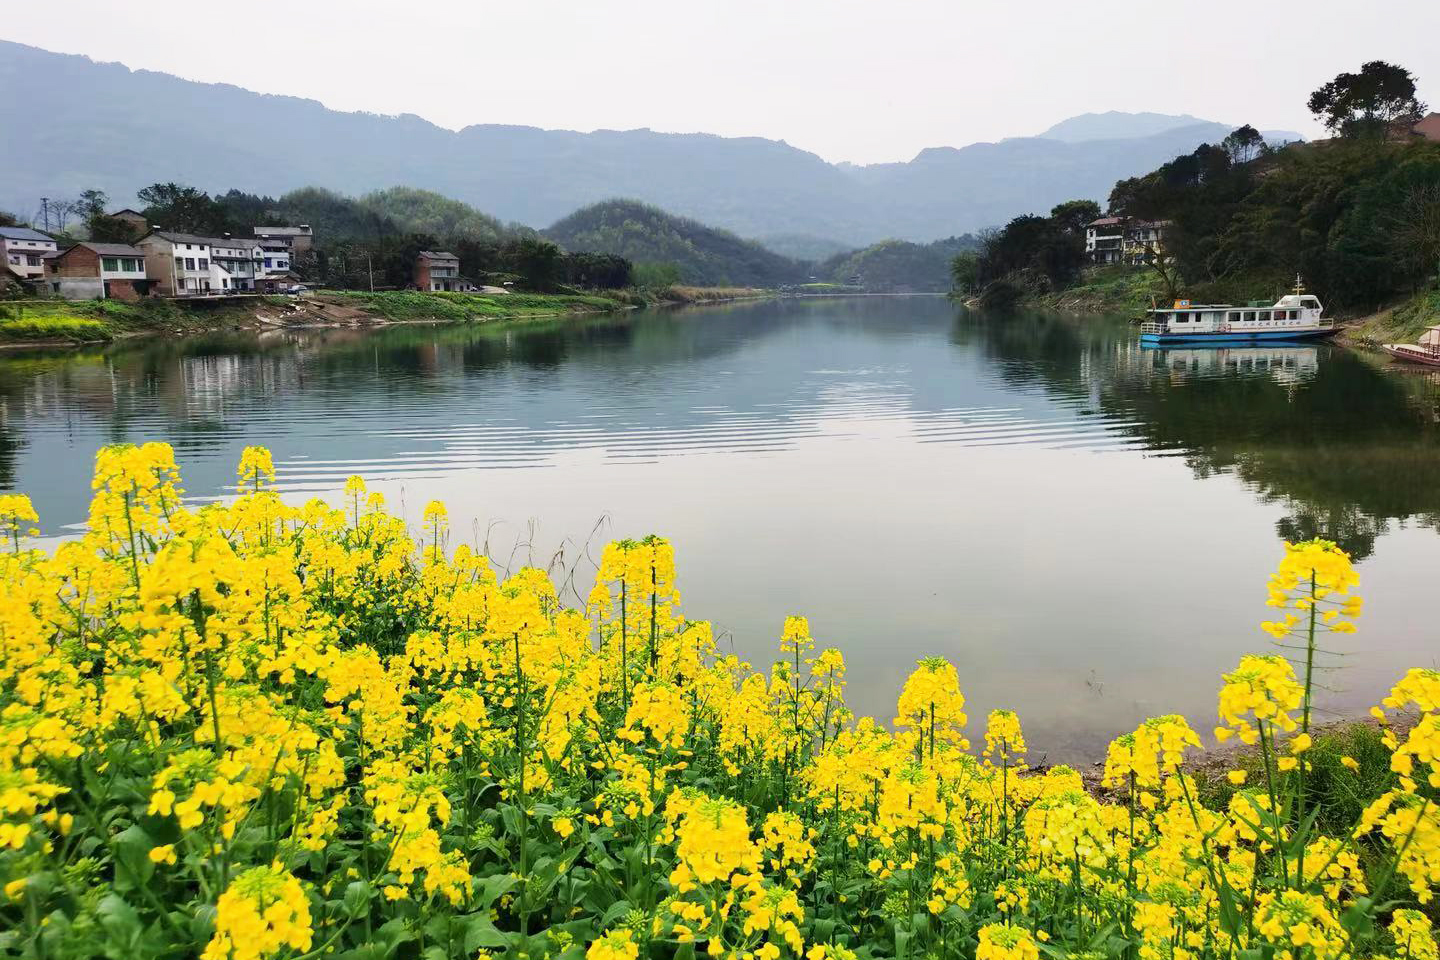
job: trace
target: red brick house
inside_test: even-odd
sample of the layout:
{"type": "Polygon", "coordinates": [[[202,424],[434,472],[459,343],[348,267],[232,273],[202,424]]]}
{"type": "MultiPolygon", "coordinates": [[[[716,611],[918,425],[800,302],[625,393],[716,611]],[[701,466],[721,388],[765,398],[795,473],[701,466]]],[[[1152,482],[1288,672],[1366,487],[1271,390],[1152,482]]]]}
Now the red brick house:
{"type": "Polygon", "coordinates": [[[46,257],[43,278],[40,283],[50,292],[71,300],[110,298],[133,301],[150,295],[151,283],[147,276],[144,251],[126,244],[82,242],[62,252],[46,257]]]}
{"type": "Polygon", "coordinates": [[[456,255],[447,251],[420,251],[416,258],[413,275],[413,284],[416,289],[423,291],[472,291],[476,289],[474,283],[459,275],[460,261],[456,255]]]}
{"type": "Polygon", "coordinates": [[[1440,142],[1440,112],[1431,112],[1424,118],[1412,126],[1410,131],[1412,135],[1436,142],[1440,142]]]}

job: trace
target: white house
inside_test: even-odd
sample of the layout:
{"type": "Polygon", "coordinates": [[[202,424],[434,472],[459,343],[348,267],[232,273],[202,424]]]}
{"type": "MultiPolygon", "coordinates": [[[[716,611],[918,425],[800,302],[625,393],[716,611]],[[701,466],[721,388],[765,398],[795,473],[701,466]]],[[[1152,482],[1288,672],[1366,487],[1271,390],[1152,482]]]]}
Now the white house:
{"type": "Polygon", "coordinates": [[[212,289],[224,293],[255,290],[255,280],[264,275],[263,250],[259,242],[246,238],[235,238],[227,236],[222,238],[209,238],[211,253],[212,289]]]}
{"type": "Polygon", "coordinates": [[[218,285],[221,275],[212,271],[212,238],[156,230],[140,239],[135,245],[145,252],[146,274],[156,285],[160,295],[168,297],[204,296],[223,291],[218,285]]]}
{"type": "Polygon", "coordinates": [[[27,280],[39,279],[44,273],[44,258],[57,252],[59,247],[54,239],[33,229],[18,227],[0,227],[0,251],[12,272],[27,280]]]}
{"type": "Polygon", "coordinates": [[[1144,264],[1149,255],[1163,256],[1165,233],[1170,221],[1151,221],[1128,217],[1107,216],[1093,221],[1086,226],[1086,258],[1095,264],[1123,263],[1134,265],[1144,264]]]}

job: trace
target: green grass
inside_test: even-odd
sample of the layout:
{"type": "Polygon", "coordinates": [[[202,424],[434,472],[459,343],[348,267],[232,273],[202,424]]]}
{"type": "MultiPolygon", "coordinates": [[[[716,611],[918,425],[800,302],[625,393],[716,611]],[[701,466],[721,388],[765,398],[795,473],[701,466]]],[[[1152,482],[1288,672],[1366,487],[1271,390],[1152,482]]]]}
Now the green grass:
{"type": "Polygon", "coordinates": [[[64,340],[76,342],[92,342],[110,340],[113,335],[108,325],[101,320],[71,316],[52,315],[48,316],[27,316],[20,319],[0,319],[0,342],[19,342],[64,340]]]}
{"type": "MultiPolygon", "coordinates": [[[[1363,720],[1336,725],[1315,731],[1313,747],[1307,754],[1310,766],[1306,786],[1307,802],[1318,808],[1317,829],[1331,835],[1344,833],[1357,821],[1367,802],[1395,786],[1398,780],[1389,767],[1391,752],[1382,742],[1383,732],[1376,726],[1363,720]],[[1358,763],[1358,769],[1352,771],[1341,761],[1346,756],[1358,763]]],[[[1259,750],[1245,750],[1237,755],[1230,767],[1247,771],[1247,781],[1244,787],[1233,786],[1225,776],[1224,770],[1206,768],[1197,773],[1200,796],[1209,804],[1222,809],[1238,790],[1264,788],[1264,771],[1259,750]]]]}
{"type": "Polygon", "coordinates": [[[493,295],[405,291],[363,292],[327,292],[322,296],[340,300],[389,320],[448,320],[499,319],[573,312],[590,312],[620,309],[624,304],[614,298],[590,295],[566,294],[530,294],[518,293],[493,295]]]}
{"type": "Polygon", "coordinates": [[[1431,290],[1414,295],[1391,309],[1383,311],[1365,319],[1348,329],[1347,334],[1351,339],[1364,343],[1415,343],[1430,325],[1440,324],[1440,290],[1431,290]]]}

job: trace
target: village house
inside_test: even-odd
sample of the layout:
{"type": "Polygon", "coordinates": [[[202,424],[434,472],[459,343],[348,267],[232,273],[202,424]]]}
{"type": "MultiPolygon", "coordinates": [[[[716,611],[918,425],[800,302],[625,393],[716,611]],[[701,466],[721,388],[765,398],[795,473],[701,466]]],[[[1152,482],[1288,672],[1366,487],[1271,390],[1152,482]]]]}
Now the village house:
{"type": "Polygon", "coordinates": [[[1096,220],[1087,225],[1085,251],[1087,260],[1096,264],[1122,263],[1141,266],[1150,255],[1163,255],[1165,230],[1169,225],[1169,221],[1150,221],[1136,218],[1108,216],[1096,220]]]}
{"type": "Polygon", "coordinates": [[[281,275],[293,270],[296,258],[313,250],[314,237],[312,227],[306,223],[298,226],[255,226],[252,231],[263,252],[263,264],[266,274],[281,275]]]}
{"type": "Polygon", "coordinates": [[[1410,132],[1414,136],[1440,143],[1440,112],[1432,112],[1411,127],[1410,132]]]}
{"type": "Polygon", "coordinates": [[[197,236],[156,230],[141,238],[136,245],[144,251],[148,278],[155,283],[157,293],[166,297],[209,296],[213,290],[211,266],[212,252],[210,239],[197,236]]]}
{"type": "Polygon", "coordinates": [[[460,291],[469,292],[477,289],[474,283],[460,276],[459,271],[460,264],[458,256],[447,251],[420,251],[414,264],[413,284],[416,289],[424,291],[460,291]]]}
{"type": "Polygon", "coordinates": [[[133,246],[124,244],[82,242],[63,251],[45,258],[45,273],[40,285],[48,292],[69,299],[113,299],[134,301],[149,295],[151,285],[146,274],[145,251],[133,246]]]}
{"type": "Polygon", "coordinates": [[[58,251],[57,242],[52,238],[36,230],[20,227],[0,227],[0,252],[11,271],[27,281],[39,279],[44,273],[44,257],[58,251]]]}
{"type": "Polygon", "coordinates": [[[120,221],[130,228],[134,236],[141,236],[148,232],[149,226],[147,218],[141,213],[129,208],[125,208],[106,214],[110,218],[120,221]]]}
{"type": "Polygon", "coordinates": [[[222,293],[251,292],[256,290],[256,280],[265,274],[263,263],[263,249],[257,241],[227,236],[220,238],[208,238],[211,251],[212,287],[222,293]]]}

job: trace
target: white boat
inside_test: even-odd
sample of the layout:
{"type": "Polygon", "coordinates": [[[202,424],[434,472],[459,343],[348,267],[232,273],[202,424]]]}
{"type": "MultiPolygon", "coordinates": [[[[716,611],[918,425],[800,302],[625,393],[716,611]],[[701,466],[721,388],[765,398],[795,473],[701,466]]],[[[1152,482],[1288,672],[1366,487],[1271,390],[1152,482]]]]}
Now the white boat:
{"type": "Polygon", "coordinates": [[[1323,338],[1333,335],[1337,329],[1333,323],[1323,318],[1323,306],[1315,296],[1304,293],[1298,282],[1295,291],[1273,302],[1253,301],[1243,306],[1227,304],[1197,304],[1187,300],[1177,300],[1168,308],[1155,307],[1146,312],[1149,318],[1140,327],[1141,343],[1150,346],[1185,343],[1227,343],[1265,341],[1291,342],[1323,338]]]}

